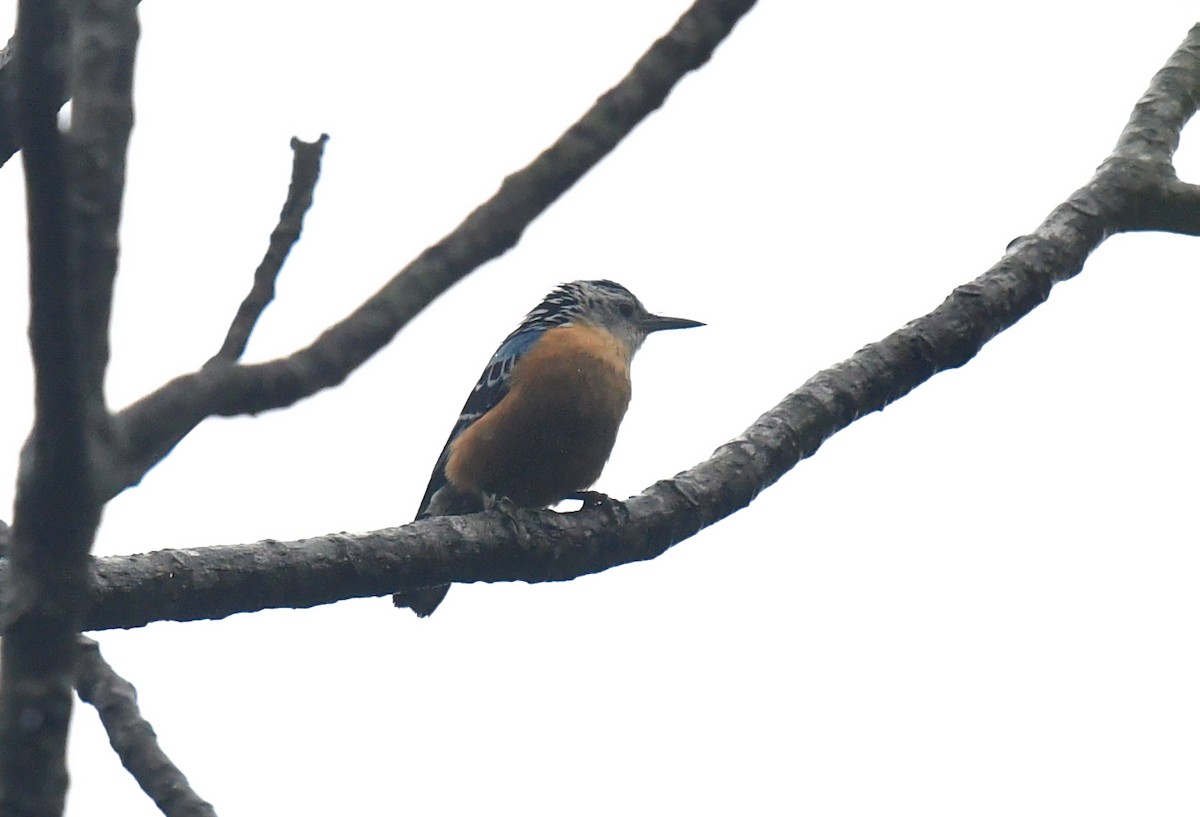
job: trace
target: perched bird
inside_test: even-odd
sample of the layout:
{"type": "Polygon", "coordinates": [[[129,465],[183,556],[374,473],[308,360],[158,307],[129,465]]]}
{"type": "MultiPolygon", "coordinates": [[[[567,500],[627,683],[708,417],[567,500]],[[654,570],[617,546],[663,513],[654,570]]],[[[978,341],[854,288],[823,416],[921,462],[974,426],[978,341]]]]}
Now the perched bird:
{"type": "MultiPolygon", "coordinates": [[[[470,394],[434,468],[416,518],[481,512],[490,499],[503,499],[520,508],[543,508],[568,498],[576,498],[597,479],[610,454],[631,396],[630,362],[650,332],[702,326],[699,321],[652,315],[628,289],[607,279],[565,283],[552,290],[496,350],[470,394]]],[[[430,615],[446,595],[449,585],[395,593],[393,603],[422,617],[430,615]]]]}

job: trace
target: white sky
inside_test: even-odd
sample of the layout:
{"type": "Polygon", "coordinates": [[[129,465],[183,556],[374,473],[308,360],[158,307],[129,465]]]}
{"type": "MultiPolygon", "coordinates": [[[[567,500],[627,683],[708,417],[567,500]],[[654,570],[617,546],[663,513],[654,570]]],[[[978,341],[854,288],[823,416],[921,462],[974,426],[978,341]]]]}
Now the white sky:
{"type": "MultiPolygon", "coordinates": [[[[385,598],[99,635],[106,656],[133,684],[167,751],[223,816],[362,814],[1194,814],[1200,807],[1200,685],[1195,351],[1200,241],[1135,234],[1108,241],[1078,277],[974,360],[834,438],[747,509],[655,560],[566,584],[458,586],[431,620],[396,613],[385,598]]],[[[599,489],[623,497],[701,460],[811,375],[937,305],[954,286],[978,275],[1088,177],[1113,146],[1133,104],[1194,21],[1192,3],[819,4],[764,0],[701,72],[528,232],[520,245],[445,296],[340,389],[257,419],[207,422],[106,514],[96,552],[110,554],[369,530],[408,522],[461,401],[497,342],[558,281],[606,276],[628,285],[653,310],[705,320],[708,328],[652,338],[635,364],[635,400],[599,489]]],[[[684,0],[422,3],[146,0],[109,393],[117,408],[213,353],[262,253],[286,189],[292,135],[332,134],[313,211],[248,355],[263,360],[306,343],[447,230],[569,125],[688,6],[684,0]]],[[[0,170],[0,345],[6,391],[0,455],[11,471],[30,420],[19,162],[0,170]]],[[[118,766],[90,708],[80,706],[71,751],[70,815],[158,813],[118,766]]],[[[1177,160],[1183,178],[1200,181],[1200,150],[1186,142],[1177,160]]]]}

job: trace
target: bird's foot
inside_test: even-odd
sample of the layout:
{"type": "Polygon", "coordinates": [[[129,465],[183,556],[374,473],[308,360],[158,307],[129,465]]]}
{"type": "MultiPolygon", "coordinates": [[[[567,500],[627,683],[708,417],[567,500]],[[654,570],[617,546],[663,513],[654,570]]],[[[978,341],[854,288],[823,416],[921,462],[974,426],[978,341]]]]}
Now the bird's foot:
{"type": "Polygon", "coordinates": [[[495,510],[510,516],[515,514],[518,509],[517,505],[509,498],[500,494],[490,493],[482,494],[484,509],[486,511],[495,510]]]}
{"type": "Polygon", "coordinates": [[[528,538],[527,530],[518,517],[519,508],[510,498],[497,494],[484,493],[483,497],[484,511],[498,511],[520,539],[528,538]]]}
{"type": "Polygon", "coordinates": [[[582,505],[580,511],[603,506],[616,501],[606,494],[602,492],[590,490],[582,490],[569,495],[564,499],[581,501],[582,505]]]}
{"type": "Polygon", "coordinates": [[[574,493],[565,498],[581,501],[582,505],[577,512],[598,508],[603,508],[612,519],[614,523],[619,524],[628,518],[628,511],[624,502],[613,498],[603,492],[588,490],[574,493]]]}

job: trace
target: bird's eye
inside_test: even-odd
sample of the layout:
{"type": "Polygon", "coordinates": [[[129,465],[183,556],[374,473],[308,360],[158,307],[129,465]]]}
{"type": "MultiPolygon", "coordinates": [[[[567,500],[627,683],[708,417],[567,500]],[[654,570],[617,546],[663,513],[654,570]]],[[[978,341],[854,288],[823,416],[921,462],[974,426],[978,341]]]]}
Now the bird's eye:
{"type": "Polygon", "coordinates": [[[619,313],[625,318],[631,318],[634,312],[633,304],[625,303],[621,303],[618,307],[619,313]]]}

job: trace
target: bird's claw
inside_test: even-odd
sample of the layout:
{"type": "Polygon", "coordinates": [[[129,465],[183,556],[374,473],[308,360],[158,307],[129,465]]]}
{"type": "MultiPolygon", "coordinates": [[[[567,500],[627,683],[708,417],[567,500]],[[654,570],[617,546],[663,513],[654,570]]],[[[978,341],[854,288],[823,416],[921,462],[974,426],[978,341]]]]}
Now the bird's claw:
{"type": "Polygon", "coordinates": [[[515,503],[509,498],[500,494],[484,493],[483,496],[484,511],[496,510],[508,516],[514,515],[518,509],[515,503]]]}
{"type": "Polygon", "coordinates": [[[620,524],[628,515],[628,511],[624,503],[602,492],[589,490],[577,492],[567,497],[568,499],[579,500],[582,504],[578,511],[589,510],[595,508],[603,508],[609,515],[615,523],[620,524]]]}
{"type": "Polygon", "coordinates": [[[566,499],[576,500],[581,501],[582,505],[580,511],[602,506],[616,501],[602,492],[590,490],[584,490],[569,495],[566,499]]]}
{"type": "Polygon", "coordinates": [[[519,508],[510,498],[497,494],[484,493],[483,497],[484,511],[497,511],[508,523],[519,538],[527,538],[527,533],[525,527],[518,517],[519,508]]]}

